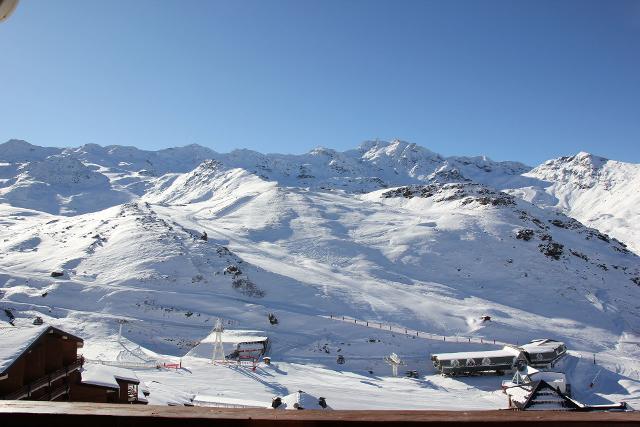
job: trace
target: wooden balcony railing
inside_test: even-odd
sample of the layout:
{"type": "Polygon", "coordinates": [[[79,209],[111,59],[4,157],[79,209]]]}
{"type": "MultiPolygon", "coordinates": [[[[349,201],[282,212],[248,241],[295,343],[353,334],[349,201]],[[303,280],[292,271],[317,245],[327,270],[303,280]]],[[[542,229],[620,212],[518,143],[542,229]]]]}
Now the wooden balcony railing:
{"type": "Polygon", "coordinates": [[[67,376],[74,371],[79,370],[82,365],[83,361],[80,357],[76,361],[30,383],[12,393],[0,397],[3,400],[18,400],[28,398],[36,391],[44,387],[48,387],[54,382],[59,379],[67,376]]]}
{"type": "Polygon", "coordinates": [[[409,426],[470,427],[474,426],[491,427],[536,427],[597,427],[640,426],[640,412],[603,412],[597,413],[530,411],[398,411],[315,411],[311,410],[291,411],[282,411],[266,409],[240,409],[193,407],[146,406],[139,405],[20,401],[0,402],[0,423],[1,427],[39,425],[50,427],[62,426],[66,427],[83,426],[99,427],[106,426],[140,426],[161,427],[168,426],[183,427],[200,426],[229,427],[233,426],[250,427],[327,427],[337,425],[358,427],[409,426]]]}

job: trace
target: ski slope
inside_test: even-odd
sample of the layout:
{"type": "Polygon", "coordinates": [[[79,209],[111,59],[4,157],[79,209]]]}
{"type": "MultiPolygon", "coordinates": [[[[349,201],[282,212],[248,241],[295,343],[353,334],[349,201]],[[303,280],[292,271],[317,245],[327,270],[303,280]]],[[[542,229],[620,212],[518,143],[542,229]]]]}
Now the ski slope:
{"type": "Polygon", "coordinates": [[[4,309],[11,311],[16,325],[29,325],[35,316],[86,339],[84,352],[87,359],[128,364],[150,388],[152,404],[187,401],[198,395],[263,402],[301,390],[323,397],[335,409],[486,409],[507,407],[506,397],[498,391],[502,377],[446,378],[436,375],[428,357],[433,353],[477,350],[539,338],[562,339],[572,351],[564,369],[587,403],[624,400],[633,406],[640,397],[639,328],[640,261],[622,242],[561,213],[559,208],[498,190],[534,182],[530,168],[514,162],[494,162],[485,158],[445,158],[412,143],[373,141],[345,153],[320,148],[304,155],[267,155],[245,151],[222,154],[197,146],[153,152],[118,146],[47,149],[14,142],[0,146],[0,292],[0,327],[10,327],[4,309]],[[184,357],[211,329],[219,317],[229,329],[263,331],[271,342],[272,365],[251,369],[212,365],[204,358],[184,357]],[[393,378],[383,358],[395,351],[406,363],[404,370],[419,370],[420,379],[393,378]],[[331,319],[335,315],[392,325],[390,331],[331,319]],[[175,362],[182,358],[183,369],[143,369],[155,361],[175,362]],[[126,320],[121,343],[116,340],[121,320],[126,320]],[[268,321],[270,312],[279,318],[276,326],[268,321]],[[345,365],[337,364],[339,354],[345,357],[345,365]],[[421,333],[440,339],[422,340],[421,333]],[[596,387],[587,387],[598,374],[596,387]]]}

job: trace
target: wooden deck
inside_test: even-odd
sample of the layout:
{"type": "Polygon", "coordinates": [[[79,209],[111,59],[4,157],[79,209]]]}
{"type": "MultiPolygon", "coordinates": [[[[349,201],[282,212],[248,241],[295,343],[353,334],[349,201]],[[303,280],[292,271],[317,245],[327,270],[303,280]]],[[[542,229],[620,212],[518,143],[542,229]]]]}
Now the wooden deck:
{"type": "Polygon", "coordinates": [[[218,408],[151,406],[80,403],[62,403],[19,401],[0,401],[0,423],[1,427],[18,426],[43,426],[47,427],[66,426],[100,427],[105,426],[151,426],[155,427],[172,426],[180,427],[185,426],[278,426],[282,427],[347,425],[354,426],[447,426],[479,426],[486,427],[495,426],[512,427],[516,425],[558,427],[599,426],[640,426],[640,412],[583,413],[571,412],[458,411],[277,411],[266,409],[226,409],[218,408]]]}

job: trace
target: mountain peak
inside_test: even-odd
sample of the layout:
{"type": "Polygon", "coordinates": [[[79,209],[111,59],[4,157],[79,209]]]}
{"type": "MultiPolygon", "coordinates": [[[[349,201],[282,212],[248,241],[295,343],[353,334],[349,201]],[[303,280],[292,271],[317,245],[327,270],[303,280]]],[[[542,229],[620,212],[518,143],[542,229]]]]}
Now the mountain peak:
{"type": "Polygon", "coordinates": [[[40,161],[51,155],[60,153],[62,150],[57,148],[36,146],[27,142],[27,141],[16,139],[11,139],[0,145],[0,159],[11,163],[22,162],[40,161]]]}

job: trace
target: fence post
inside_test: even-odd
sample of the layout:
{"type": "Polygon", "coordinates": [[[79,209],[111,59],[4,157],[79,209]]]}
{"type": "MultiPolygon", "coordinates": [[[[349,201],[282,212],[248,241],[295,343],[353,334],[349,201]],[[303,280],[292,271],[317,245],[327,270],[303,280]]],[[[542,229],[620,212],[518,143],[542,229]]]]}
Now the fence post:
{"type": "Polygon", "coordinates": [[[366,325],[367,326],[369,326],[369,322],[367,320],[366,325]]]}
{"type": "Polygon", "coordinates": [[[496,340],[494,338],[493,340],[493,344],[496,344],[496,340]]]}
{"type": "Polygon", "coordinates": [[[446,336],[443,336],[443,341],[446,341],[446,336]]]}

